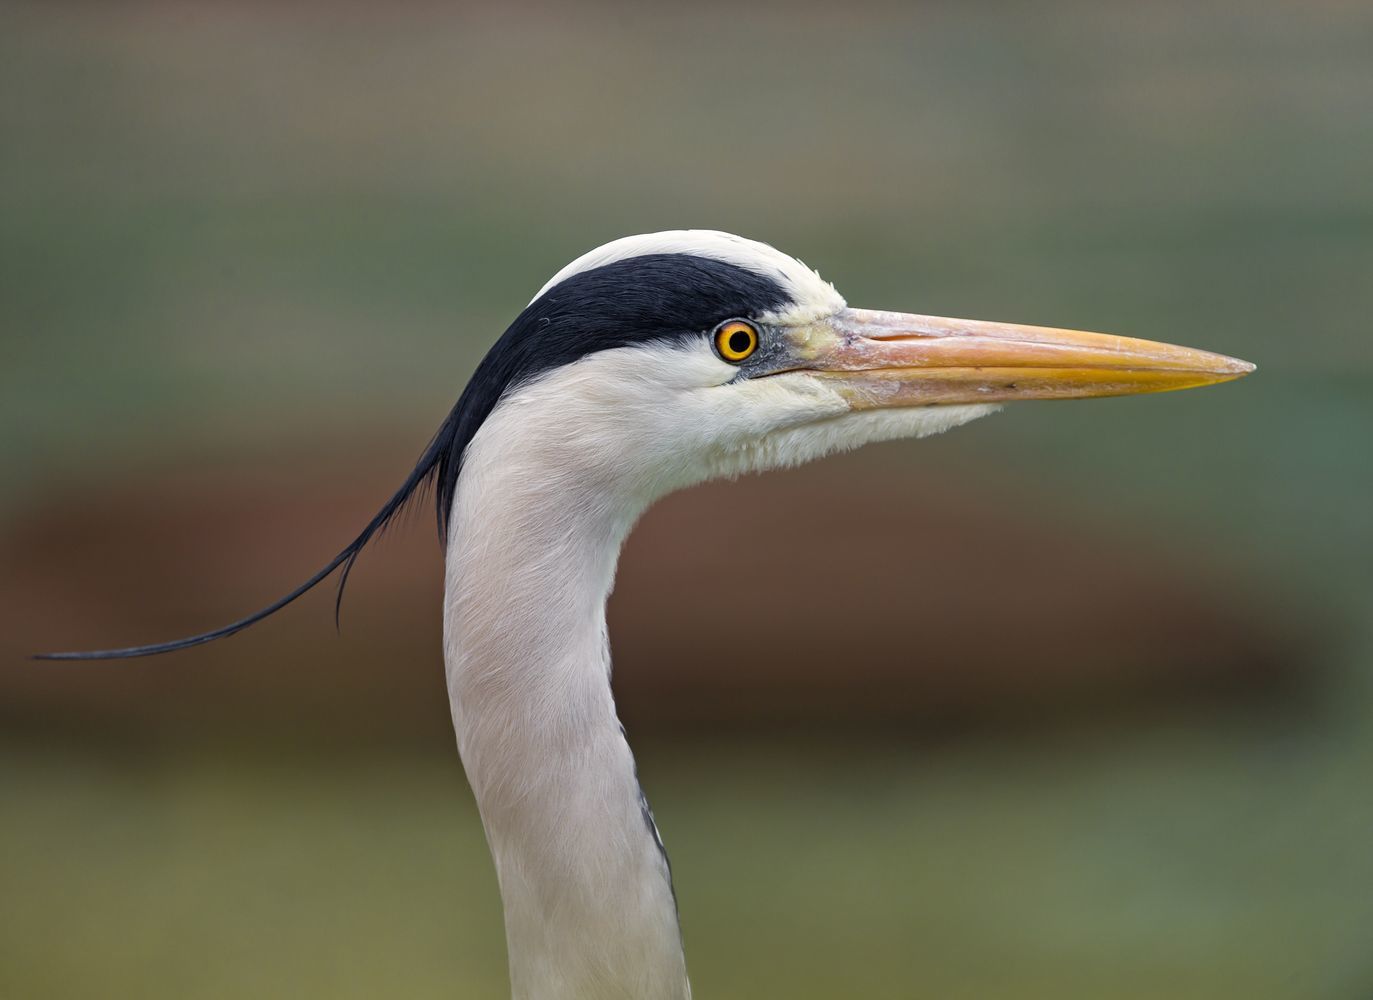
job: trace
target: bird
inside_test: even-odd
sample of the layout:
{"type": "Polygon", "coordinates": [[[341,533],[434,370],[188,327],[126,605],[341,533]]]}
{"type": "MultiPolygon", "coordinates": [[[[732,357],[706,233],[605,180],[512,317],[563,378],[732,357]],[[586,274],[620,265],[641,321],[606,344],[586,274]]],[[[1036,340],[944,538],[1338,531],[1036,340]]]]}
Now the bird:
{"type": "Polygon", "coordinates": [[[669,861],[613,701],[606,607],[622,545],[640,517],[658,498],[701,482],[792,466],[869,443],[941,433],[1019,401],[1115,396],[1199,387],[1234,380],[1254,370],[1253,364],[1206,351],[1114,335],[854,308],[810,266],[766,244],[715,230],[679,230],[618,238],[575,259],[546,282],[491,347],[402,485],[343,550],[292,592],[232,624],[188,638],[129,648],[42,655],[52,659],[110,659],[168,653],[227,638],[285,607],[337,571],[339,596],[359,554],[407,505],[433,490],[444,557],[443,663],[458,749],[483,822],[503,904],[511,994],[514,1000],[686,1000],[691,994],[669,861]]]}

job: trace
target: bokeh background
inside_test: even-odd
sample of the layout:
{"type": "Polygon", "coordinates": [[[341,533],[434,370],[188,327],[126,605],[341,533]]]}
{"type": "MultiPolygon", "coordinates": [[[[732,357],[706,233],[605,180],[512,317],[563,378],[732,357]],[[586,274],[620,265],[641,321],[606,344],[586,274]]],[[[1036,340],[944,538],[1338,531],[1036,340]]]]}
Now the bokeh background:
{"type": "Polygon", "coordinates": [[[0,979],[3,998],[500,997],[507,988],[496,884],[451,739],[438,650],[441,561],[428,511],[362,559],[335,635],[326,592],[229,642],[151,661],[73,667],[26,662],[30,651],[130,644],[197,632],[261,606],[321,565],[392,492],[493,338],[551,273],[583,250],[628,232],[722,227],[771,242],[817,265],[855,304],[1118,332],[1219,350],[1259,363],[1243,383],[1163,397],[1022,406],[935,440],[880,446],[797,471],[697,489],[660,504],[631,539],[611,611],[619,698],[675,868],[690,965],[699,997],[1357,997],[1373,996],[1373,517],[1373,183],[1373,7],[1359,3],[1050,3],[1032,4],[586,5],[0,5],[0,979]]]}

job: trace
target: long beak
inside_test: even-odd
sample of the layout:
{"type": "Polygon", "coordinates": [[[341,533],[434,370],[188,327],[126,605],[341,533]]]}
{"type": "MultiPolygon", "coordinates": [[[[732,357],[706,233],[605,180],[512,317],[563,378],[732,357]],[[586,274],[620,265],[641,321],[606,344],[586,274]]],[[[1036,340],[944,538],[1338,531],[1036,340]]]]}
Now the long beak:
{"type": "Polygon", "coordinates": [[[1097,333],[847,308],[801,335],[795,349],[804,368],[834,384],[856,409],[1019,400],[1101,397],[1177,390],[1230,381],[1255,370],[1251,363],[1217,354],[1168,344],[1097,333]]]}

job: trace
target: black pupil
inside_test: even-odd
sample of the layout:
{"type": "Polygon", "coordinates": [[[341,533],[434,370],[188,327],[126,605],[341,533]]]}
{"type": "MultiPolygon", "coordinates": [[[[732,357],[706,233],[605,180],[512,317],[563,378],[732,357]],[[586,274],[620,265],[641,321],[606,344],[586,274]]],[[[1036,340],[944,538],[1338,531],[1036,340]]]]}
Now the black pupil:
{"type": "Polygon", "coordinates": [[[751,345],[751,338],[749,333],[744,330],[737,330],[728,337],[728,345],[732,353],[737,354],[742,354],[747,352],[751,345]]]}

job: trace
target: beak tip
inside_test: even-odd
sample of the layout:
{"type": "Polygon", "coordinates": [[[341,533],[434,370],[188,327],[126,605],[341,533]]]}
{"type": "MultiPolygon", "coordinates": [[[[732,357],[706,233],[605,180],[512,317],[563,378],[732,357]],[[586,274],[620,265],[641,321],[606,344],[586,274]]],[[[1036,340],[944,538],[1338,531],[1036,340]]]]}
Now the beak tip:
{"type": "Polygon", "coordinates": [[[1237,358],[1217,353],[1202,351],[1191,352],[1197,360],[1195,366],[1196,370],[1214,375],[1221,381],[1229,381],[1243,377],[1254,372],[1257,366],[1253,363],[1237,358]]]}

